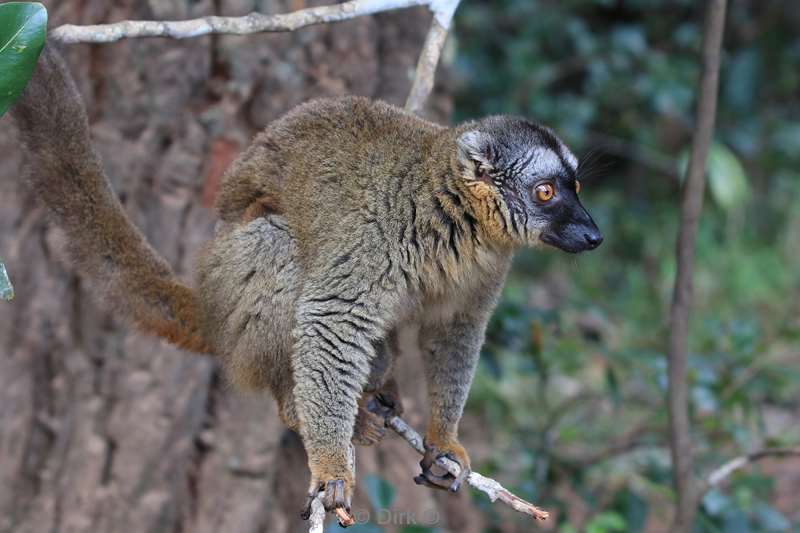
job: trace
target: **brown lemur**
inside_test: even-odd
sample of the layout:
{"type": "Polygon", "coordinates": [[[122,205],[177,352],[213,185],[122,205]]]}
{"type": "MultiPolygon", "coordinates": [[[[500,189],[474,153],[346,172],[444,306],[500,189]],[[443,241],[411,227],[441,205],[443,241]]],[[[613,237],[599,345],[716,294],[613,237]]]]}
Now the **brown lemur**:
{"type": "Polygon", "coordinates": [[[488,318],[495,305],[515,249],[544,243],[574,253],[598,247],[603,236],[578,199],[577,160],[550,129],[518,117],[495,116],[449,128],[436,125],[388,104],[359,97],[320,99],[299,106],[267,127],[226,173],[216,203],[221,220],[216,235],[199,257],[195,289],[184,286],[126,217],[91,146],[86,112],[72,78],[58,54],[48,44],[30,84],[11,112],[20,130],[27,163],[25,175],[68,236],[74,257],[88,276],[96,279],[121,313],[141,328],[190,351],[218,355],[235,385],[272,391],[285,424],[300,433],[309,456],[311,498],[324,488],[325,509],[349,508],[354,485],[350,440],[372,442],[380,436],[356,420],[366,403],[384,415],[398,409],[391,377],[393,363],[410,341],[422,349],[430,406],[422,473],[414,479],[420,484],[457,490],[471,463],[456,434],[476,366],[488,318]],[[430,466],[443,453],[462,464],[464,476],[437,475],[430,466]]]}

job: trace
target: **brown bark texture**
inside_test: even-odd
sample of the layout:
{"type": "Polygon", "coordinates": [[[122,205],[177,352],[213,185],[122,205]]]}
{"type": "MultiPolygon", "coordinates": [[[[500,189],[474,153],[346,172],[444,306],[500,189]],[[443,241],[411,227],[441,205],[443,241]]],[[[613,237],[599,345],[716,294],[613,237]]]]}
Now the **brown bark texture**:
{"type": "MultiPolygon", "coordinates": [[[[212,359],[189,355],[129,329],[116,320],[112,305],[94,299],[92,281],[84,278],[66,258],[64,236],[18,179],[21,162],[12,121],[7,116],[0,120],[0,248],[16,288],[16,300],[0,304],[0,532],[274,532],[306,530],[297,517],[308,478],[304,454],[297,438],[284,433],[270,398],[233,392],[212,359]]],[[[378,97],[402,106],[431,17],[425,9],[413,9],[283,34],[205,37],[181,41],[161,39],[129,40],[107,45],[72,45],[65,52],[87,104],[95,145],[131,218],[182,277],[190,280],[194,254],[213,232],[214,218],[211,206],[221,171],[270,120],[308,98],[349,93],[378,97]]],[[[379,447],[358,450],[358,478],[374,472],[398,488],[393,510],[409,512],[379,515],[370,505],[361,482],[353,508],[390,523],[385,531],[397,531],[405,521],[475,532],[481,523],[466,498],[444,498],[412,484],[419,457],[402,440],[389,436],[379,447]]],[[[52,28],[64,23],[88,24],[129,19],[179,19],[213,14],[236,15],[285,12],[326,2],[240,0],[45,0],[52,28]]],[[[410,357],[398,370],[409,423],[423,428],[425,403],[420,366],[410,357]]],[[[429,114],[440,119],[448,115],[447,97],[434,95],[429,114]]]]}

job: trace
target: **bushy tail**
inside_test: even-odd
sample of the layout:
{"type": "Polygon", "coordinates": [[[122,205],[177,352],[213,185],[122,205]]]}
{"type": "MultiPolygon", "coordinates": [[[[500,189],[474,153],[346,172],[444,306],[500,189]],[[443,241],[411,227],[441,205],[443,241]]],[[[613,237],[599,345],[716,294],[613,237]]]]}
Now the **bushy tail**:
{"type": "Polygon", "coordinates": [[[105,175],[100,159],[92,148],[87,116],[79,93],[67,67],[58,53],[49,43],[43,51],[34,74],[20,99],[9,111],[18,125],[26,159],[25,174],[38,196],[50,210],[55,221],[67,234],[72,254],[82,270],[98,285],[100,294],[115,305],[116,310],[145,331],[157,335],[182,348],[201,353],[209,353],[210,349],[200,329],[196,298],[191,289],[180,282],[164,259],[160,257],[126,216],[105,175]]]}

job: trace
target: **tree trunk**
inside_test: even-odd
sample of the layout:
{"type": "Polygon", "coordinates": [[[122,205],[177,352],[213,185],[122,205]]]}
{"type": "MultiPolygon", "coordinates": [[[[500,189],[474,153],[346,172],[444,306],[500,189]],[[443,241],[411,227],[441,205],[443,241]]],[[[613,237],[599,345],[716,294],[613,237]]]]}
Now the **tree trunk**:
{"type": "MultiPolygon", "coordinates": [[[[5,117],[0,138],[0,253],[5,259],[18,295],[13,303],[0,303],[0,498],[0,532],[214,532],[303,531],[297,517],[308,476],[298,439],[285,435],[270,398],[232,392],[212,359],[188,355],[120,325],[107,304],[93,299],[92,280],[84,279],[66,258],[64,236],[17,179],[20,163],[14,129],[5,117]]],[[[194,253],[211,236],[215,218],[210,208],[222,170],[268,122],[296,104],[313,97],[350,93],[378,97],[402,106],[430,16],[423,8],[282,34],[206,37],[187,40],[130,40],[110,45],[72,45],[65,51],[89,111],[95,143],[129,215],[181,275],[190,280],[194,253]]],[[[307,7],[304,1],[178,0],[121,1],[81,0],[46,1],[52,28],[65,22],[84,24],[130,19],[177,19],[213,14],[242,15],[254,9],[271,14],[307,7]]],[[[379,448],[359,451],[359,476],[375,471],[399,488],[396,508],[438,513],[429,492],[415,487],[411,481],[418,459],[403,443],[390,439],[379,448]]],[[[418,365],[409,360],[400,377],[411,421],[420,425],[423,404],[418,365]]],[[[441,115],[447,111],[447,99],[440,96],[433,103],[441,115]]],[[[353,508],[370,509],[362,489],[353,508]]]]}

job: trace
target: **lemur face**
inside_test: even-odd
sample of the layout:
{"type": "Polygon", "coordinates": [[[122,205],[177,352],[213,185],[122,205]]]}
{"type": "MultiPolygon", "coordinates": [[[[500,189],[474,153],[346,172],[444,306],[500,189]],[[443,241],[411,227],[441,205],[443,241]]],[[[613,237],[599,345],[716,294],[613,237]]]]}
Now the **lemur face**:
{"type": "Polygon", "coordinates": [[[517,117],[490,117],[479,122],[474,129],[462,134],[458,139],[459,159],[468,185],[482,190],[481,201],[489,215],[516,244],[534,246],[543,243],[571,253],[578,253],[596,248],[603,240],[602,234],[578,198],[580,184],[577,178],[578,160],[550,129],[517,117]]]}

